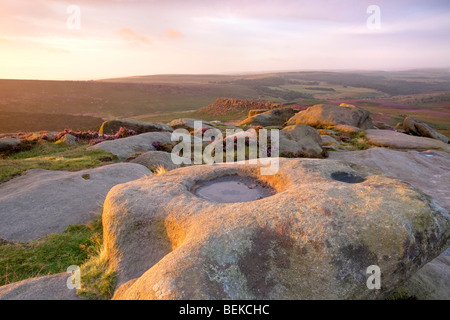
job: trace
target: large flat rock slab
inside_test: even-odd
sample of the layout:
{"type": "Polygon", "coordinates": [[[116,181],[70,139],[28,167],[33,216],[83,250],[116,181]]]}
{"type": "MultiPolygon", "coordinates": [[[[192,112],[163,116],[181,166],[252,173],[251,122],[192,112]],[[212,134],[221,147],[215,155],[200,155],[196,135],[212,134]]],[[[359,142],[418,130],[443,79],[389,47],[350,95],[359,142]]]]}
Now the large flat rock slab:
{"type": "Polygon", "coordinates": [[[433,197],[448,211],[450,211],[450,194],[448,188],[450,184],[450,154],[441,151],[425,152],[421,152],[412,150],[408,151],[401,151],[382,148],[373,148],[367,150],[359,151],[337,152],[329,152],[329,159],[334,160],[340,160],[360,165],[364,165],[383,172],[388,175],[410,183],[414,186],[433,197]]]}
{"type": "Polygon", "coordinates": [[[427,263],[439,255],[449,245],[450,231],[450,216],[437,202],[409,184],[387,176],[367,167],[339,161],[311,159],[280,159],[278,172],[274,175],[260,175],[264,164],[239,163],[235,164],[202,165],[176,169],[162,175],[152,176],[116,186],[109,192],[105,202],[103,216],[104,251],[117,275],[119,285],[113,299],[370,299],[383,298],[427,263]],[[219,203],[204,199],[194,194],[195,186],[235,174],[261,180],[276,190],[275,194],[258,200],[232,203],[219,203]],[[381,290],[372,290],[367,287],[367,269],[375,264],[381,271],[381,290]]]}
{"type": "Polygon", "coordinates": [[[441,150],[443,151],[450,152],[450,145],[446,144],[439,140],[423,137],[413,136],[397,132],[390,130],[382,130],[370,129],[366,131],[366,137],[370,144],[380,147],[384,147],[396,149],[428,150],[429,149],[441,150]]]}
{"type": "Polygon", "coordinates": [[[69,289],[67,286],[67,281],[70,275],[67,272],[58,274],[47,276],[28,279],[0,287],[0,300],[83,300],[76,293],[76,289],[69,289]]]}
{"type": "Polygon", "coordinates": [[[66,227],[72,224],[83,224],[89,222],[100,212],[107,193],[115,185],[144,177],[151,174],[150,170],[140,164],[120,163],[76,172],[58,171],[53,171],[38,169],[29,170],[25,175],[18,177],[0,185],[0,238],[11,241],[31,241],[52,233],[59,233],[64,231],[66,227]]]}
{"type": "Polygon", "coordinates": [[[87,150],[99,149],[102,150],[107,151],[115,155],[121,159],[126,159],[131,156],[135,154],[150,151],[156,151],[156,149],[153,145],[154,142],[163,143],[171,143],[171,134],[167,132],[149,132],[125,138],[114,140],[105,141],[95,145],[87,148],[87,150]]]}

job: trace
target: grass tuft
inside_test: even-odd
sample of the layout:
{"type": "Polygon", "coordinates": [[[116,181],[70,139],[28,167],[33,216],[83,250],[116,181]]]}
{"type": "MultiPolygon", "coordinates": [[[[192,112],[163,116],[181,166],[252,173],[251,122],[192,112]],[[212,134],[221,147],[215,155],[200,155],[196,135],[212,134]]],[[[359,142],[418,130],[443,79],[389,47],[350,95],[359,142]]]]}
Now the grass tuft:
{"type": "Polygon", "coordinates": [[[0,286],[34,277],[66,272],[67,268],[72,265],[80,265],[90,257],[99,245],[102,231],[101,217],[86,225],[74,225],[68,226],[64,232],[60,234],[52,234],[35,241],[27,243],[16,242],[0,241],[0,286]]]}
{"type": "Polygon", "coordinates": [[[81,289],[77,290],[77,294],[85,298],[93,300],[108,300],[112,297],[116,280],[116,274],[110,265],[106,256],[102,248],[99,246],[95,255],[92,256],[86,263],[81,266],[81,289]]]}

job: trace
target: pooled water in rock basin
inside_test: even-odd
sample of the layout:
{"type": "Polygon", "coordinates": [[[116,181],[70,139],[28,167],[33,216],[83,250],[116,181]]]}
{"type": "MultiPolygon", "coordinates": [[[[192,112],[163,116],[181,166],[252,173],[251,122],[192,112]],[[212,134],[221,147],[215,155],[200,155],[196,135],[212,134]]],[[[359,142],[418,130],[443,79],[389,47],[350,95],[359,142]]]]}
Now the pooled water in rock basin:
{"type": "Polygon", "coordinates": [[[433,157],[437,155],[437,154],[429,150],[421,152],[419,152],[419,154],[427,157],[433,157]]]}
{"type": "Polygon", "coordinates": [[[331,178],[337,181],[353,184],[354,183],[360,183],[365,181],[365,178],[362,177],[358,175],[346,172],[334,172],[331,174],[331,178]]]}
{"type": "Polygon", "coordinates": [[[226,203],[245,202],[257,200],[273,195],[275,192],[271,187],[266,185],[254,178],[248,177],[244,177],[237,175],[231,175],[229,176],[225,176],[205,182],[194,188],[193,193],[202,198],[211,201],[221,203],[226,203]]]}

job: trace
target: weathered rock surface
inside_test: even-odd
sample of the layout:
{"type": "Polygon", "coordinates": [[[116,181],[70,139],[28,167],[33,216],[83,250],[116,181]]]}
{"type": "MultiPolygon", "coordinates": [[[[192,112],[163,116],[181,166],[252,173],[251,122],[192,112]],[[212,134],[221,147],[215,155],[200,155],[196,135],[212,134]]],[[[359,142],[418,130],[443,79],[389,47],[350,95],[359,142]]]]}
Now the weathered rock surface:
{"type": "Polygon", "coordinates": [[[291,108],[280,108],[278,109],[270,110],[250,117],[242,121],[239,125],[253,126],[257,126],[259,125],[264,127],[273,126],[282,126],[289,119],[295,115],[295,111],[291,108]]]}
{"type": "Polygon", "coordinates": [[[201,121],[202,123],[202,128],[212,128],[215,126],[211,123],[203,120],[190,118],[180,118],[182,119],[177,119],[173,120],[167,124],[170,126],[174,129],[179,129],[194,130],[196,120],[197,121],[201,121]]]}
{"type": "Polygon", "coordinates": [[[281,159],[278,174],[266,176],[259,175],[262,164],[206,165],[176,169],[163,175],[153,176],[116,186],[109,192],[105,201],[103,217],[104,235],[104,249],[117,273],[119,286],[114,299],[345,299],[382,298],[447,247],[450,234],[450,217],[437,203],[408,184],[376,173],[371,169],[339,161],[307,159],[281,159]],[[240,203],[214,203],[196,196],[190,191],[197,183],[232,174],[256,177],[263,180],[278,191],[275,195],[255,201],[240,203]],[[382,271],[382,286],[380,290],[368,290],[367,285],[367,267],[377,265],[382,271]],[[349,183],[333,180],[334,176],[347,176],[363,178],[362,183],[349,183]]]}
{"type": "Polygon", "coordinates": [[[138,134],[150,132],[157,132],[166,131],[171,132],[174,130],[169,125],[162,123],[154,123],[136,120],[119,120],[115,119],[117,120],[112,120],[106,121],[102,124],[99,130],[99,134],[114,134],[118,132],[121,127],[125,127],[125,128],[133,130],[138,134]]]}
{"type": "Polygon", "coordinates": [[[20,145],[21,142],[20,139],[16,138],[1,138],[0,141],[0,152],[12,150],[16,148],[20,145]]]}
{"type": "Polygon", "coordinates": [[[255,110],[250,110],[248,114],[248,118],[249,118],[255,115],[263,113],[269,111],[269,109],[253,109],[255,110]]]}
{"type": "Polygon", "coordinates": [[[11,241],[31,241],[52,233],[62,233],[70,224],[83,224],[89,222],[100,212],[107,193],[115,185],[137,179],[152,173],[142,165],[126,163],[120,163],[76,172],[58,171],[53,171],[38,169],[29,170],[25,175],[18,177],[0,185],[0,238],[11,241]]]}
{"type": "Polygon", "coordinates": [[[347,133],[356,133],[361,131],[361,129],[357,127],[351,126],[349,125],[339,124],[334,126],[333,125],[333,130],[334,130],[347,133]]]}
{"type": "MultiPolygon", "coordinates": [[[[444,181],[450,181],[450,155],[445,152],[427,152],[409,151],[405,152],[381,148],[374,148],[369,150],[348,152],[329,152],[329,159],[337,160],[341,160],[360,165],[365,165],[374,169],[379,170],[388,175],[402,180],[411,184],[436,199],[445,210],[450,211],[450,196],[447,185],[444,181]]],[[[415,274],[405,283],[401,286],[401,290],[420,299],[450,299],[450,257],[445,253],[428,263],[415,274]]]]}
{"type": "Polygon", "coordinates": [[[60,143],[68,145],[75,145],[77,140],[78,139],[74,136],[70,134],[66,134],[58,140],[57,143],[60,143]]]}
{"type": "Polygon", "coordinates": [[[322,146],[330,146],[337,147],[341,144],[338,141],[331,136],[327,135],[320,135],[321,140],[322,142],[322,146]]]}
{"type": "Polygon", "coordinates": [[[111,140],[102,142],[93,146],[86,148],[89,150],[98,149],[107,151],[115,155],[121,159],[125,159],[135,154],[150,151],[156,151],[156,149],[153,145],[154,142],[165,143],[171,143],[171,134],[167,132],[149,132],[138,135],[115,140],[111,140]]]}
{"type": "Polygon", "coordinates": [[[363,129],[368,129],[373,127],[372,121],[370,117],[370,113],[367,111],[358,107],[352,106],[340,106],[325,104],[318,104],[320,105],[315,105],[305,110],[299,112],[287,121],[286,125],[291,125],[302,124],[314,127],[320,126],[324,126],[347,125],[363,129]]]}
{"type": "Polygon", "coordinates": [[[317,130],[309,126],[303,125],[294,125],[292,126],[288,126],[280,131],[280,137],[279,141],[280,145],[280,154],[286,153],[299,154],[306,157],[323,157],[322,140],[317,130]]]}
{"type": "Polygon", "coordinates": [[[170,153],[162,151],[149,151],[139,156],[131,161],[129,162],[140,164],[150,169],[155,169],[159,166],[161,166],[168,170],[172,170],[177,168],[182,165],[175,164],[172,159],[172,156],[178,158],[181,162],[182,158],[176,155],[173,155],[170,153]]]}
{"type": "Polygon", "coordinates": [[[401,291],[420,300],[450,300],[450,255],[442,254],[427,264],[401,286],[401,291]]]}
{"type": "Polygon", "coordinates": [[[450,212],[450,194],[448,190],[448,183],[450,180],[450,154],[438,151],[430,152],[420,152],[412,150],[407,152],[381,148],[374,148],[361,151],[337,152],[330,152],[328,159],[335,160],[340,160],[360,165],[364,165],[384,173],[395,178],[405,181],[437,200],[446,210],[450,212]]]}
{"type": "Polygon", "coordinates": [[[67,281],[70,275],[71,274],[65,273],[56,274],[48,276],[33,278],[14,283],[0,287],[0,300],[82,300],[76,293],[76,289],[70,290],[67,286],[67,281]]]}
{"type": "Polygon", "coordinates": [[[423,122],[414,119],[414,118],[410,117],[406,117],[404,120],[403,124],[403,128],[406,133],[420,136],[427,137],[439,140],[447,144],[449,143],[449,138],[438,132],[427,124],[423,122]]]}
{"type": "Polygon", "coordinates": [[[366,130],[366,137],[370,144],[381,147],[387,147],[397,149],[405,149],[422,150],[435,149],[450,152],[450,146],[446,144],[441,141],[435,139],[422,137],[413,136],[397,132],[390,130],[382,130],[372,129],[370,130],[366,130]]]}

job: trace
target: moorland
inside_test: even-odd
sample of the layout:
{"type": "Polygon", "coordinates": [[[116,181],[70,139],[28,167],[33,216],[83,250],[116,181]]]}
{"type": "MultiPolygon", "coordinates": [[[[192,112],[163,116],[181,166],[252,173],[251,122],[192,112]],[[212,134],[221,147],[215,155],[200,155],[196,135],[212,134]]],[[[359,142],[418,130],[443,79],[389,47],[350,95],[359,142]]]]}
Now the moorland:
{"type": "Polygon", "coordinates": [[[164,75],[138,76],[90,81],[0,80],[0,134],[15,133],[21,131],[59,131],[66,128],[77,130],[98,129],[103,120],[110,120],[116,118],[141,120],[155,122],[168,122],[176,118],[189,117],[209,120],[231,121],[244,119],[247,115],[247,109],[229,108],[224,112],[221,103],[213,103],[219,98],[234,99],[261,100],[288,106],[293,105],[305,107],[321,103],[349,103],[371,111],[373,119],[393,126],[407,115],[426,122],[441,133],[450,136],[450,71],[445,69],[421,69],[404,71],[346,71],[288,72],[232,75],[164,75]]]}

